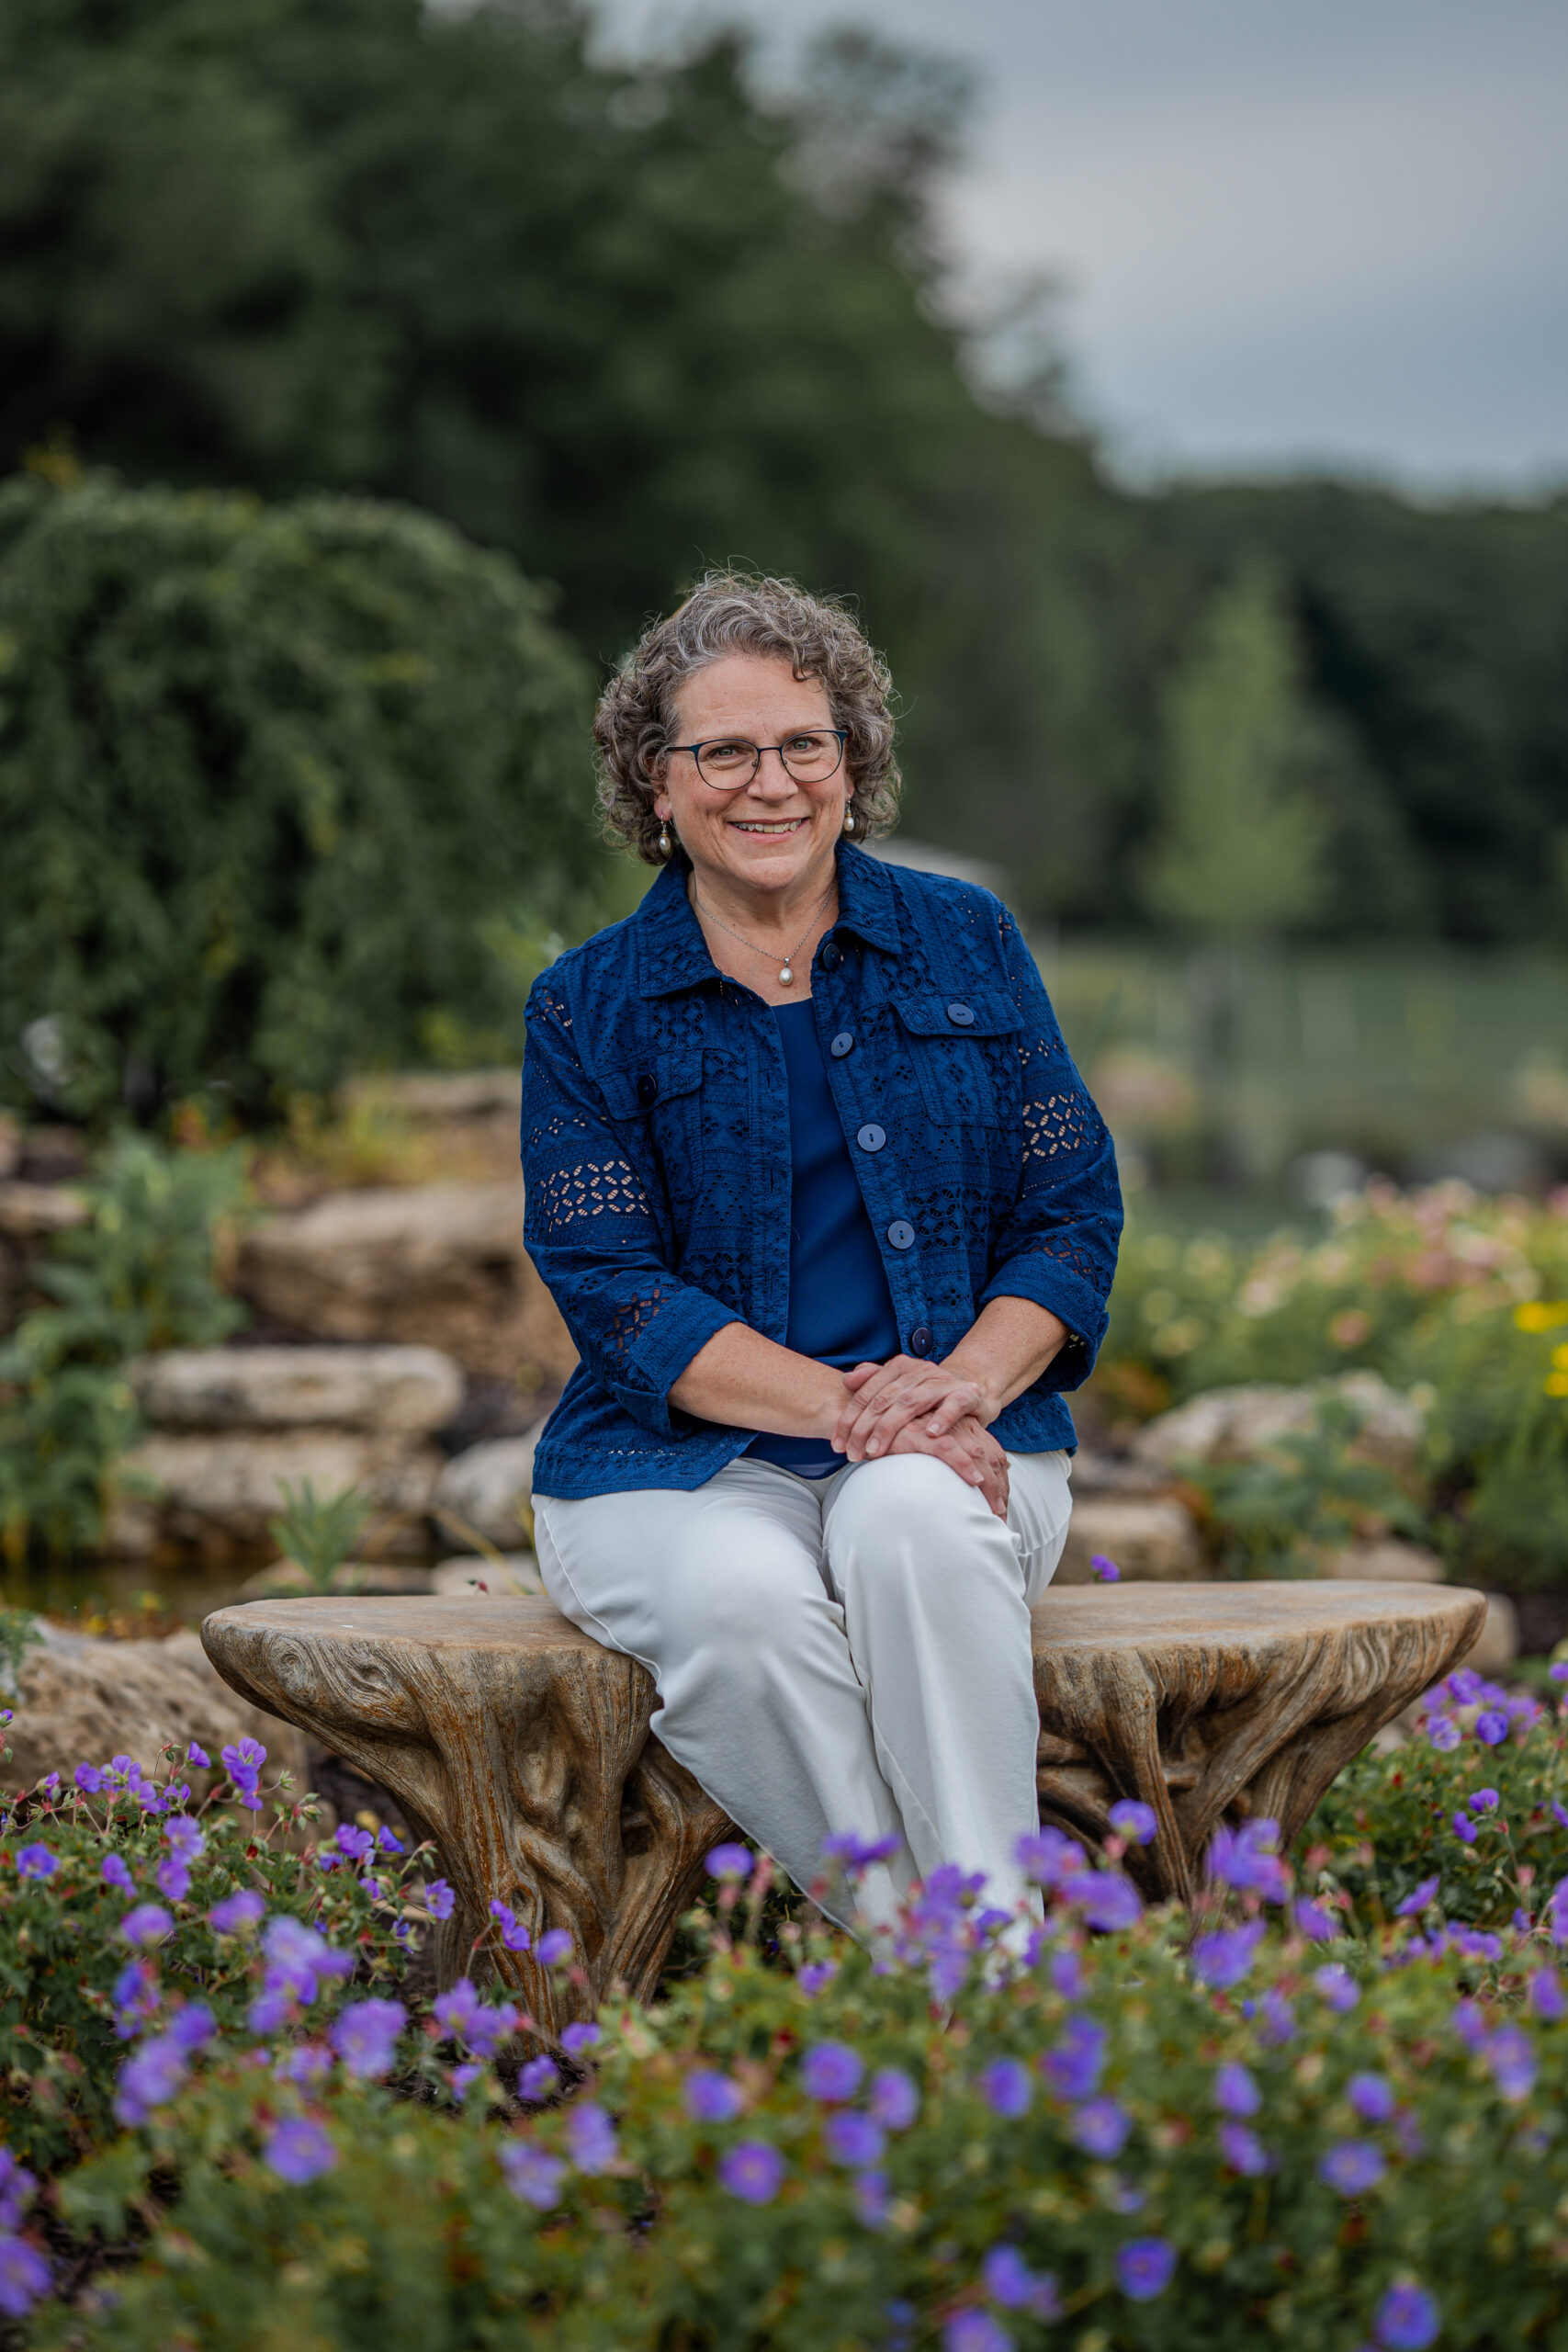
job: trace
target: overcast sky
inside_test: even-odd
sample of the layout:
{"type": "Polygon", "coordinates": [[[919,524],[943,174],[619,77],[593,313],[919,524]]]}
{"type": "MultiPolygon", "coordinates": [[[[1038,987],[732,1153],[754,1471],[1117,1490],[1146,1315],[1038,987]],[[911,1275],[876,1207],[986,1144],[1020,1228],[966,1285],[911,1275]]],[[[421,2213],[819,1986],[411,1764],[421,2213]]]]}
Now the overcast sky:
{"type": "MultiPolygon", "coordinates": [[[[815,26],[847,19],[968,58],[983,82],[968,167],[952,193],[951,235],[977,273],[1048,266],[1066,281],[1064,321],[1083,396],[1132,469],[1262,469],[1310,463],[1393,473],[1413,485],[1527,488],[1568,478],[1568,0],[736,0],[705,15],[752,21],[781,64],[815,26]]],[[[661,0],[604,0],[607,27],[633,45],[667,39],[693,12],[661,0]]]]}

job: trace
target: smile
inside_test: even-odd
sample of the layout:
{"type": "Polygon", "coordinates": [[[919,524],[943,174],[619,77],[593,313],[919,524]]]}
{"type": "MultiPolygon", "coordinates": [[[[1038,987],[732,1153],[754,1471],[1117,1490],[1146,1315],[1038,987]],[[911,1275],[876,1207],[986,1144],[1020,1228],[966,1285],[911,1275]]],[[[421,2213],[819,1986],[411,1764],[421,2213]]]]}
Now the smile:
{"type": "Polygon", "coordinates": [[[792,820],[731,820],[733,829],[766,836],[785,835],[795,832],[809,821],[808,818],[802,816],[792,820]]]}

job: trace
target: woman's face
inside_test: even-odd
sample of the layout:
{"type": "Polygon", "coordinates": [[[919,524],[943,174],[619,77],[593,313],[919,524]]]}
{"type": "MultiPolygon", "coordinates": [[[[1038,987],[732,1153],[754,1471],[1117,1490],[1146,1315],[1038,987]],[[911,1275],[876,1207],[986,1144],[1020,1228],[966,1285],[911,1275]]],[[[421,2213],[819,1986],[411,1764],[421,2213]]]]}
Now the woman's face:
{"type": "MultiPolygon", "coordinates": [[[[724,880],[762,893],[786,892],[818,869],[825,877],[843,823],[851,780],[846,763],[821,781],[797,782],[771,750],[764,754],[750,783],[728,792],[705,785],[690,752],[671,754],[655,808],[683,845],[700,879],[724,880]]],[[[796,680],[787,659],[733,652],[714,662],[687,679],[677,700],[676,740],[682,743],[712,743],[730,738],[758,745],[787,744],[797,734],[833,727],[826,688],[819,679],[796,680]]]]}

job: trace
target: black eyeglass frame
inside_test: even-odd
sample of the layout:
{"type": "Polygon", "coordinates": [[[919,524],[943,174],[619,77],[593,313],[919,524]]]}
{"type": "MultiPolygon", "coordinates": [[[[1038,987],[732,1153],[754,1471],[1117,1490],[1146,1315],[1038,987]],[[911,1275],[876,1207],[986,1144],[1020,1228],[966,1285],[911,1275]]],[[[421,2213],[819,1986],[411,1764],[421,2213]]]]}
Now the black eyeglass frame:
{"type": "Polygon", "coordinates": [[[723,743],[734,743],[745,740],[730,737],[706,739],[701,743],[671,744],[665,746],[667,755],[682,751],[692,754],[701,780],[711,789],[730,793],[747,787],[758,775],[762,755],[771,750],[778,755],[785,773],[795,782],[821,782],[837,774],[843,763],[849,733],[847,729],[809,729],[798,732],[834,737],[839,746],[838,758],[829,769],[808,779],[797,776],[784,757],[784,746],[781,744],[749,745],[754,755],[750,772],[732,784],[714,783],[704,771],[700,755],[703,750],[723,743]]]}

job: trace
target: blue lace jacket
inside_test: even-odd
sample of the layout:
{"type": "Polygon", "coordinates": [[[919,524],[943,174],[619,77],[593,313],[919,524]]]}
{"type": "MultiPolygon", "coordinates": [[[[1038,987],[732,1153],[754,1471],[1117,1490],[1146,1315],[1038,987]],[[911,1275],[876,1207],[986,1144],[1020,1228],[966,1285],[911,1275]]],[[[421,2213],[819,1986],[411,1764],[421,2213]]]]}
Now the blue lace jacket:
{"type": "MultiPolygon", "coordinates": [[[[563,956],[536,982],[528,1005],[522,1120],[526,1248],[566,1320],[581,1358],[538,1443],[534,1476],[537,1491],[567,1499],[649,1487],[694,1490],[743,1451],[755,1432],[700,1420],[671,1404],[670,1389],[709,1338],[736,1319],[782,1342],[787,1319],[791,1179],[786,1074],[775,1021],[761,998],[716,969],[686,897],[683,870],[662,872],[635,914],[563,956]]],[[[999,1415],[994,1432],[1014,1453],[1073,1446],[1073,1426],[1060,1392],[1082,1384],[1103,1336],[1122,1216],[1112,1143],[1067,1054],[1036,967],[1007,909],[983,888],[885,865],[846,843],[839,850],[840,918],[814,957],[811,990],[830,1080],[885,1264],[906,1348],[939,1358],[955,1345],[990,1298],[1021,1295],[1055,1311],[1075,1335],[1043,1377],[999,1415]]]]}

